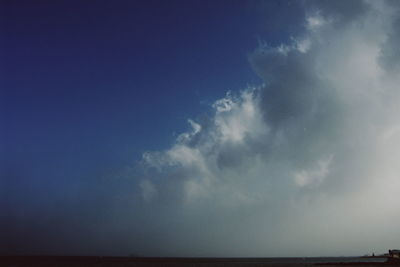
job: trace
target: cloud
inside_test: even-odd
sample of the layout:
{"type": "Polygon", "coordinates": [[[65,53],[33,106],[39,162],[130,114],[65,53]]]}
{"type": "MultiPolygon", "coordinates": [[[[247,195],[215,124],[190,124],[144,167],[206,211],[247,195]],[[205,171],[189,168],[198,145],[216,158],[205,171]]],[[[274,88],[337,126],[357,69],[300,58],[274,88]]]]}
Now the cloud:
{"type": "Polygon", "coordinates": [[[314,184],[319,184],[322,182],[329,172],[329,167],[332,160],[332,156],[331,156],[326,159],[322,160],[318,160],[316,166],[313,168],[306,170],[302,170],[294,174],[294,178],[295,182],[298,186],[306,186],[314,184]]]}
{"type": "Polygon", "coordinates": [[[236,93],[230,92],[212,105],[212,115],[197,121],[190,119],[191,130],[180,135],[169,150],[145,153],[142,160],[143,178],[140,184],[144,201],[151,205],[152,213],[170,234],[167,240],[170,247],[154,247],[156,253],[172,255],[259,256],[290,256],[359,254],[373,250],[380,251],[398,245],[398,240],[390,233],[400,222],[400,214],[394,210],[394,203],[400,203],[400,168],[396,159],[400,159],[400,113],[399,69],[399,5],[395,2],[373,1],[305,1],[304,30],[289,43],[274,47],[262,44],[249,57],[250,65],[264,81],[262,86],[248,88],[236,93]]]}
{"type": "MultiPolygon", "coordinates": [[[[230,92],[210,106],[210,112],[188,120],[189,130],[179,135],[169,149],[145,152],[140,163],[112,174],[102,175],[113,179],[87,179],[83,185],[72,185],[69,195],[59,193],[59,200],[52,202],[38,198],[41,189],[24,192],[27,201],[39,201],[37,210],[26,211],[21,203],[11,203],[12,196],[17,190],[22,180],[12,179],[12,190],[2,195],[3,205],[13,207],[12,216],[0,222],[3,229],[7,229],[5,240],[0,247],[1,253],[60,253],[102,255],[195,256],[312,256],[358,255],[374,251],[378,253],[397,246],[400,240],[393,232],[400,223],[400,213],[395,209],[400,200],[400,93],[399,89],[400,79],[400,6],[397,1],[310,1],[303,2],[296,19],[303,17],[301,31],[287,38],[288,42],[275,46],[263,42],[248,55],[249,65],[263,80],[263,84],[246,88],[238,92],[230,92]],[[73,200],[67,206],[64,199],[73,200]]],[[[18,168],[9,173],[9,177],[26,177],[17,173],[18,168]]],[[[279,21],[283,24],[285,16],[280,16],[279,21]]]]}

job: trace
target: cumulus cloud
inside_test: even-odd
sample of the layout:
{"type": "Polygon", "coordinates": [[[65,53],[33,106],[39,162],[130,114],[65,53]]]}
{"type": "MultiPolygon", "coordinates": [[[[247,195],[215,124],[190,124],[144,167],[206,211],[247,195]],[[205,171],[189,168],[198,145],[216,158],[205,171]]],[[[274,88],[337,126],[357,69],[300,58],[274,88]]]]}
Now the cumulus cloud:
{"type": "Polygon", "coordinates": [[[154,247],[154,253],[185,256],[288,256],[356,254],[373,251],[382,251],[399,245],[400,240],[391,233],[400,224],[400,214],[395,207],[400,201],[400,59],[399,4],[393,1],[305,1],[304,31],[287,43],[273,48],[263,43],[250,54],[249,61],[255,72],[264,80],[265,84],[230,93],[212,105],[212,115],[198,120],[188,120],[192,129],[178,136],[175,143],[167,150],[143,154],[140,188],[143,202],[160,224],[149,227],[155,232],[162,231],[162,237],[153,236],[161,245],[154,247]]]}

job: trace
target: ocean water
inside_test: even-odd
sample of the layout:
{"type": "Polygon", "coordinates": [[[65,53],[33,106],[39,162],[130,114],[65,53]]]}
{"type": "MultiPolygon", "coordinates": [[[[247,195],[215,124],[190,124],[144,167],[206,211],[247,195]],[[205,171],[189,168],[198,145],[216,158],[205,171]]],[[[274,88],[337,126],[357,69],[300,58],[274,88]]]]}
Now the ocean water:
{"type": "MultiPolygon", "coordinates": [[[[377,263],[377,264],[385,262],[386,258],[371,258],[349,257],[319,257],[317,258],[245,258],[223,259],[214,259],[210,258],[196,259],[182,259],[162,261],[146,262],[137,262],[138,266],[152,266],[156,267],[160,266],[173,267],[179,267],[183,266],[194,267],[217,267],[233,266],[237,267],[242,266],[250,267],[255,266],[314,266],[319,264],[334,263],[377,263]]],[[[331,264],[326,266],[332,266],[331,264]]]]}
{"type": "MultiPolygon", "coordinates": [[[[107,267],[137,266],[154,267],[181,267],[185,266],[190,267],[220,267],[233,266],[237,267],[276,266],[318,266],[318,264],[331,263],[326,266],[335,266],[336,263],[368,263],[368,266],[373,266],[374,262],[377,266],[387,260],[384,258],[371,258],[349,257],[330,257],[308,258],[141,258],[119,257],[52,257],[37,257],[0,257],[0,266],[15,266],[13,267],[26,266],[90,266],[94,267],[98,266],[107,267]]],[[[361,266],[359,264],[355,266],[361,266]]]]}

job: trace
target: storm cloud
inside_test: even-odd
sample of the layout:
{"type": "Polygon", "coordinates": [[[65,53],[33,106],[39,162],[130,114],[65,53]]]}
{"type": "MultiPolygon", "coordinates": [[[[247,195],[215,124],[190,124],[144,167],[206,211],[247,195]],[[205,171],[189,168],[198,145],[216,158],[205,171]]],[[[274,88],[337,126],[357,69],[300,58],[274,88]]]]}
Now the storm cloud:
{"type": "Polygon", "coordinates": [[[143,204],[151,213],[155,244],[154,250],[161,254],[187,256],[252,256],[353,255],[375,251],[384,251],[399,244],[400,240],[391,232],[400,222],[400,215],[394,208],[400,201],[400,116],[399,33],[400,7],[396,1],[305,1],[304,30],[287,43],[274,47],[262,42],[249,56],[250,65],[264,81],[263,85],[246,88],[239,92],[230,92],[212,105],[212,115],[188,121],[192,129],[181,134],[170,148],[164,151],[148,152],[143,155],[140,188],[143,204]]]}

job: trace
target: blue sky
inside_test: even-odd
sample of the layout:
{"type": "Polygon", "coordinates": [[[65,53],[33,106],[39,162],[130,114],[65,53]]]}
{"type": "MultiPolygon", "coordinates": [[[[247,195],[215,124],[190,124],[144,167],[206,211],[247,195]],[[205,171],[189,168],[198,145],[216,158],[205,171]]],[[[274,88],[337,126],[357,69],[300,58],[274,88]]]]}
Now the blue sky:
{"type": "Polygon", "coordinates": [[[226,90],[242,88],[250,78],[256,79],[248,67],[246,54],[256,41],[254,34],[249,34],[245,29],[256,22],[244,13],[242,4],[228,6],[222,3],[205,5],[198,3],[129,2],[87,4],[67,1],[54,3],[49,2],[37,3],[23,1],[6,3],[4,62],[6,66],[2,92],[5,97],[7,162],[12,164],[23,165],[30,174],[40,179],[63,180],[73,176],[84,176],[105,168],[112,168],[139,159],[143,151],[164,147],[173,140],[173,133],[183,131],[186,127],[186,119],[207,108],[201,101],[209,102],[224,94],[226,90]]]}
{"type": "Polygon", "coordinates": [[[263,24],[263,13],[270,12],[270,8],[286,8],[287,3],[272,2],[263,7],[260,2],[228,1],[128,1],[85,3],[78,1],[2,1],[2,46],[1,53],[3,69],[1,77],[2,115],[1,173],[3,189],[11,188],[5,210],[22,213],[32,209],[40,209],[53,201],[68,202],[70,197],[82,189],[85,180],[122,168],[141,159],[143,152],[165,148],[172,143],[178,134],[188,129],[187,119],[208,112],[213,101],[225,95],[227,90],[238,90],[250,84],[257,84],[261,81],[251,69],[247,57],[261,38],[268,38],[268,42],[275,43],[287,37],[280,30],[294,30],[281,24],[279,30],[269,31],[263,24]]]}
{"type": "MultiPolygon", "coordinates": [[[[294,249],[292,255],[324,255],[341,252],[338,240],[326,234],[320,222],[311,222],[292,211],[300,210],[309,215],[316,210],[318,215],[324,217],[325,207],[351,207],[346,214],[358,209],[358,201],[366,196],[354,188],[373,188],[372,173],[378,172],[390,182],[397,167],[382,163],[380,153],[396,158],[397,149],[387,149],[377,136],[390,136],[390,146],[397,148],[397,93],[395,89],[398,57],[396,53],[398,6],[388,1],[339,1],[309,1],[95,1],[2,1],[1,40],[1,136],[0,172],[3,201],[0,207],[6,212],[2,227],[9,230],[5,245],[1,244],[0,253],[49,253],[119,255],[134,253],[146,255],[260,256],[269,249],[267,256],[278,256],[281,249],[293,249],[302,241],[310,244],[302,249],[294,249]],[[281,227],[295,228],[290,222],[298,220],[305,234],[312,228],[321,230],[308,236],[287,237],[281,227]],[[244,245],[225,246],[222,240],[237,242],[240,237],[244,245]],[[213,224],[206,230],[199,230],[207,216],[213,224]],[[317,247],[324,238],[333,238],[332,245],[317,247]],[[115,240],[116,248],[108,249],[104,239],[115,240]],[[219,238],[209,249],[205,247],[215,235],[219,238]],[[274,249],[267,239],[281,241],[274,249]],[[89,240],[87,244],[70,246],[84,239],[89,240]],[[359,166],[370,166],[374,169],[365,170],[359,166]],[[376,94],[378,86],[385,94],[376,94]],[[44,240],[40,246],[35,246],[40,238],[44,240]],[[56,240],[61,245],[51,246],[56,240]],[[292,212],[295,219],[286,216],[292,212]]],[[[383,250],[384,243],[395,244],[386,231],[376,247],[383,250]]],[[[360,238],[361,250],[374,246],[360,238]]],[[[339,220],[341,230],[355,227],[339,220]]],[[[371,199],[371,207],[385,204],[376,199],[371,199]]],[[[379,228],[376,224],[366,226],[361,232],[379,228]]],[[[362,213],[355,221],[370,217],[362,213]]]]}
{"type": "MultiPolygon", "coordinates": [[[[69,183],[65,180],[81,179],[85,176],[119,167],[139,159],[144,151],[163,148],[170,144],[177,134],[187,129],[187,119],[208,110],[211,103],[216,99],[223,96],[227,90],[239,90],[249,84],[258,84],[260,80],[249,67],[247,55],[257,45],[258,39],[270,36],[262,26],[262,16],[256,10],[260,4],[255,2],[253,6],[243,1],[213,3],[194,1],[177,2],[149,1],[120,1],[116,3],[100,2],[95,4],[65,1],[56,2],[7,1],[2,4],[5,15],[3,22],[3,59],[5,69],[2,81],[5,119],[4,130],[6,137],[4,159],[7,167],[26,170],[35,180],[43,180],[43,184],[69,183]]],[[[274,43],[286,36],[275,31],[267,41],[274,43]]],[[[280,7],[286,4],[276,2],[267,4],[280,7]]]]}
{"type": "MultiPolygon", "coordinates": [[[[267,32],[261,28],[261,16],[254,16],[256,10],[247,3],[239,1],[230,3],[222,1],[217,3],[192,1],[179,2],[145,1],[119,1],[115,3],[99,2],[95,5],[68,1],[34,3],[30,1],[2,2],[5,13],[3,33],[5,72],[2,81],[6,116],[7,160],[35,168],[44,165],[47,171],[49,165],[68,170],[80,170],[75,174],[82,175],[82,171],[90,172],[98,166],[117,166],[139,158],[144,150],[163,148],[173,140],[173,134],[187,129],[186,119],[207,110],[209,104],[229,90],[237,90],[260,81],[248,66],[247,55],[257,44],[257,38],[269,37],[267,32]]],[[[275,32],[268,41],[273,43],[285,36],[275,32]]]]}

